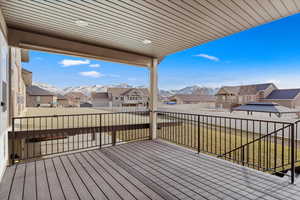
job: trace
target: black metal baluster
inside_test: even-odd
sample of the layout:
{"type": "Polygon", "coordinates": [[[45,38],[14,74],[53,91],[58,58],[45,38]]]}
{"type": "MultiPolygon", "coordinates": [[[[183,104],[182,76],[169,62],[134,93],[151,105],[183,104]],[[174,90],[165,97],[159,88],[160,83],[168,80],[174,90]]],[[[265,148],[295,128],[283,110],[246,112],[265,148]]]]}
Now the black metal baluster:
{"type": "Polygon", "coordinates": [[[277,163],[277,137],[276,123],[274,123],[274,131],[276,131],[275,133],[275,137],[272,138],[276,141],[274,141],[274,147],[275,145],[274,150],[275,150],[274,155],[274,171],[276,171],[277,163]]]}
{"type": "Polygon", "coordinates": [[[294,130],[295,132],[294,124],[291,124],[291,183],[294,184],[295,176],[295,134],[294,130]]]}

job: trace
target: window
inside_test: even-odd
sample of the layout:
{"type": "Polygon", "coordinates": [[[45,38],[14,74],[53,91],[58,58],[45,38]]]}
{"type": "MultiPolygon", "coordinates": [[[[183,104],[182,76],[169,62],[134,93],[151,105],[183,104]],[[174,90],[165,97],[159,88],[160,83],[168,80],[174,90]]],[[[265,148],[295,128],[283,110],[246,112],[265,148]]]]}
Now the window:
{"type": "Polygon", "coordinates": [[[40,96],[37,96],[36,99],[37,102],[40,102],[41,98],[40,96]]]}

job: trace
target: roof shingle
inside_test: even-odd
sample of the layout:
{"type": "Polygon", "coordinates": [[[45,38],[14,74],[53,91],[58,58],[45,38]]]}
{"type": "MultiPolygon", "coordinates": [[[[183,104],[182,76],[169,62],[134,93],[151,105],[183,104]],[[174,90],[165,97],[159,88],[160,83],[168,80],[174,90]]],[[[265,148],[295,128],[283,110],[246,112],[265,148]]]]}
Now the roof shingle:
{"type": "Polygon", "coordinates": [[[300,92],[300,88],[298,89],[278,89],[271,92],[272,93],[265,98],[267,99],[284,99],[291,100],[295,98],[300,92]]]}
{"type": "Polygon", "coordinates": [[[50,91],[45,90],[37,86],[33,85],[30,86],[26,88],[26,92],[30,95],[35,96],[55,96],[55,94],[50,92],[50,91]]]}

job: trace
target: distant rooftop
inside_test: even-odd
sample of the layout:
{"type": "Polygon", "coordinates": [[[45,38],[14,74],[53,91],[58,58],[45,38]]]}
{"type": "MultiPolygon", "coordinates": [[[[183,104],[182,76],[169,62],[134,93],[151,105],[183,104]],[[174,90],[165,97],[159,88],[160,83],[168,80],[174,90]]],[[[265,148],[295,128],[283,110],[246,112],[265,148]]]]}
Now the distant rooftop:
{"type": "Polygon", "coordinates": [[[33,85],[32,85],[28,87],[27,87],[26,91],[29,95],[36,96],[55,96],[55,94],[46,90],[43,89],[37,86],[33,85]]]}
{"type": "Polygon", "coordinates": [[[273,100],[278,99],[276,100],[281,99],[289,99],[289,100],[293,99],[300,93],[300,89],[278,89],[273,91],[272,90],[271,94],[266,97],[266,99],[275,99],[273,100]]]}
{"type": "Polygon", "coordinates": [[[91,98],[94,99],[110,99],[110,96],[108,92],[94,92],[92,93],[91,94],[91,98]]]}
{"type": "Polygon", "coordinates": [[[288,108],[280,105],[276,103],[255,102],[254,102],[252,102],[233,108],[233,111],[238,111],[257,112],[262,112],[279,114],[290,113],[296,113],[300,112],[300,110],[288,108]]]}
{"type": "Polygon", "coordinates": [[[276,86],[272,83],[264,83],[260,84],[253,84],[249,85],[231,86],[225,86],[221,87],[221,88],[217,94],[219,94],[220,91],[224,90],[230,93],[238,95],[246,95],[257,94],[257,92],[265,90],[269,87],[273,85],[276,89],[276,86]]]}

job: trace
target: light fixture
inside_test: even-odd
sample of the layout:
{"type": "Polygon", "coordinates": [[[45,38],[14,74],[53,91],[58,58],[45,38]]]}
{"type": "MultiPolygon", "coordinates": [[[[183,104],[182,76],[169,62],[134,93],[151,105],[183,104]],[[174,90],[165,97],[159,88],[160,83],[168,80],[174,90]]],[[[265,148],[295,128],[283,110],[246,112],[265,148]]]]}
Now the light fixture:
{"type": "Polygon", "coordinates": [[[151,44],[153,42],[147,39],[146,39],[142,41],[144,44],[151,44]]]}
{"type": "Polygon", "coordinates": [[[78,26],[83,27],[87,27],[88,26],[88,22],[82,20],[78,20],[74,22],[76,23],[75,24],[78,26]]]}

